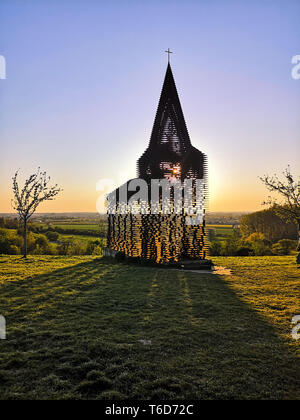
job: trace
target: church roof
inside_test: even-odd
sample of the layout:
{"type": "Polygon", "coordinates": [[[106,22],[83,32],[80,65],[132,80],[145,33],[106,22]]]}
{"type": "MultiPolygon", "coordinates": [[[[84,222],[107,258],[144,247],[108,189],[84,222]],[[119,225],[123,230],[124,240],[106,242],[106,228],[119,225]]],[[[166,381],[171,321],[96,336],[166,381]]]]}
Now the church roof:
{"type": "Polygon", "coordinates": [[[191,177],[196,178],[203,178],[204,174],[205,159],[205,155],[196,148],[192,146],[180,102],[170,63],[168,63],[164,81],[150,139],[149,146],[137,162],[137,176],[144,179],[158,179],[173,176],[175,168],[182,179],[191,177]]]}
{"type": "MultiPolygon", "coordinates": [[[[137,178],[144,179],[149,185],[152,179],[175,178],[183,180],[187,178],[198,179],[202,179],[206,177],[206,156],[196,148],[192,146],[180,102],[175,82],[170,64],[168,63],[160,98],[148,147],[138,160],[137,165],[137,178]]],[[[118,202],[121,187],[116,190],[118,202]]],[[[128,186],[129,180],[123,187],[128,186]]]]}
{"type": "Polygon", "coordinates": [[[191,145],[189,136],[181,106],[175,82],[170,64],[168,63],[164,81],[158,106],[150,140],[149,148],[151,149],[164,144],[169,143],[171,150],[180,154],[184,153],[191,145]]]}

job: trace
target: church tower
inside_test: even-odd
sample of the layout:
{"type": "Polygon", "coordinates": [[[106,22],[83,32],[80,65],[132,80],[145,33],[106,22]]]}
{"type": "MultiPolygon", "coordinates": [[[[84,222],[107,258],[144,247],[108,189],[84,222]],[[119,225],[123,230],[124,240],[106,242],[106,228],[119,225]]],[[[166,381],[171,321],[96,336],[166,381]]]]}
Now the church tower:
{"type": "Polygon", "coordinates": [[[170,63],[168,63],[160,98],[148,147],[137,163],[137,179],[129,181],[110,194],[116,204],[114,212],[108,211],[108,230],[106,255],[111,255],[110,252],[123,252],[126,256],[155,262],[161,264],[176,264],[181,267],[194,268],[205,263],[208,255],[208,246],[205,225],[205,202],[207,190],[206,173],[206,156],[200,151],[192,146],[177,91],[170,63]],[[158,205],[159,211],[154,214],[149,204],[151,200],[150,193],[154,180],[169,180],[171,204],[168,214],[162,211],[162,189],[159,193],[158,205]],[[133,213],[129,204],[130,198],[134,195],[129,185],[142,183],[148,187],[147,212],[133,213]],[[203,186],[200,195],[200,201],[203,208],[203,217],[199,220],[187,213],[184,207],[185,200],[184,195],[187,182],[192,200],[192,206],[199,194],[197,187],[199,180],[203,186]],[[173,181],[180,184],[179,207],[183,210],[179,213],[175,209],[175,194],[172,186],[173,181]],[[124,212],[124,189],[128,192],[124,212]]]}
{"type": "Polygon", "coordinates": [[[149,144],[147,149],[138,162],[138,177],[145,179],[154,179],[167,178],[175,176],[184,179],[188,178],[203,179],[205,170],[205,157],[202,152],[192,146],[189,136],[181,106],[170,64],[168,64],[162,90],[149,144]]]}

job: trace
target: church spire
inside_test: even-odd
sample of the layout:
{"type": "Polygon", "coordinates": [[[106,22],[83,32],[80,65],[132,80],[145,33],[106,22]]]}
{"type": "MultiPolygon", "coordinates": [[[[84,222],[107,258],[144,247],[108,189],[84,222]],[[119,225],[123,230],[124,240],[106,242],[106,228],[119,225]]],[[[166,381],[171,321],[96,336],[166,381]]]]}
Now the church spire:
{"type": "Polygon", "coordinates": [[[170,63],[168,63],[162,90],[154,123],[151,136],[149,148],[153,148],[171,141],[170,147],[175,151],[180,149],[182,153],[191,145],[186,125],[177,90],[170,63]]]}
{"type": "Polygon", "coordinates": [[[180,176],[182,179],[191,177],[196,178],[203,178],[204,170],[204,155],[198,150],[192,146],[189,136],[171,68],[170,63],[168,63],[163,85],[156,114],[149,144],[147,149],[138,161],[138,177],[145,179],[159,179],[166,178],[177,173],[176,177],[180,176]]]}

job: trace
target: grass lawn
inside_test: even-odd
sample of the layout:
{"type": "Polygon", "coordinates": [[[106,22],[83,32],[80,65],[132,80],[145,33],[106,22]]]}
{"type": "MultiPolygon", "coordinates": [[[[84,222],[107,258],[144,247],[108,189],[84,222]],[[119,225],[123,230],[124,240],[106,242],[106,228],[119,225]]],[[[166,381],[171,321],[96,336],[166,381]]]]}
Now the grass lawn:
{"type": "Polygon", "coordinates": [[[299,271],[294,264],[295,257],[214,257],[216,263],[233,269],[233,276],[202,275],[169,270],[122,265],[91,257],[56,257],[36,256],[24,261],[19,257],[1,256],[0,261],[0,313],[7,319],[7,340],[0,340],[0,399],[63,399],[72,398],[109,399],[116,398],[161,399],[185,398],[196,399],[300,399],[300,383],[299,342],[291,339],[291,318],[300,313],[299,271]],[[151,345],[143,345],[139,340],[151,340],[151,345]]]}

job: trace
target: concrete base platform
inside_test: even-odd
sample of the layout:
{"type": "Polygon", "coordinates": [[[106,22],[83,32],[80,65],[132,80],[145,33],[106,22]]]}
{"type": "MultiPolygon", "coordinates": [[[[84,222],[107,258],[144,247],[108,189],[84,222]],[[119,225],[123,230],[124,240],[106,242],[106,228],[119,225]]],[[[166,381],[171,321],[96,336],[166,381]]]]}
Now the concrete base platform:
{"type": "Polygon", "coordinates": [[[214,266],[214,268],[210,270],[187,270],[181,269],[176,271],[193,272],[191,273],[206,274],[225,275],[232,275],[232,270],[225,267],[219,266],[214,266]]]}
{"type": "Polygon", "coordinates": [[[214,269],[214,266],[211,260],[195,260],[189,259],[191,260],[181,260],[177,263],[180,267],[180,269],[185,270],[200,270],[206,270],[210,271],[214,269]]]}

